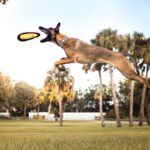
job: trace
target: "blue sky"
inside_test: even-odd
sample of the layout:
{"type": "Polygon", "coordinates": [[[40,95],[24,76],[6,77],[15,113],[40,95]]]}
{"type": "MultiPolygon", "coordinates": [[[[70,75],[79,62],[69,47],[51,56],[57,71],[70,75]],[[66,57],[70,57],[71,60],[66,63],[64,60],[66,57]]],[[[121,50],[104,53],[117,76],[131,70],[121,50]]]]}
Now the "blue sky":
{"type": "MultiPolygon", "coordinates": [[[[1,20],[0,27],[0,70],[11,77],[14,80],[22,80],[38,87],[41,87],[46,76],[46,72],[53,67],[53,63],[65,55],[62,49],[53,44],[49,43],[42,44],[39,42],[43,35],[41,32],[41,37],[31,41],[23,43],[17,41],[17,35],[22,32],[33,31],[40,32],[37,27],[41,25],[47,27],[56,25],[60,20],[61,24],[60,31],[65,34],[69,36],[79,38],[87,42],[88,42],[101,30],[105,28],[111,27],[113,29],[117,29],[119,33],[124,34],[129,33],[133,33],[136,29],[136,31],[143,32],[146,37],[150,37],[150,17],[149,13],[150,7],[150,1],[146,0],[77,0],[73,1],[69,0],[26,0],[10,0],[5,7],[0,4],[0,16],[1,20]]],[[[81,68],[83,66],[78,64],[74,64],[72,65],[67,65],[71,70],[71,72],[76,80],[76,88],[86,88],[90,84],[99,82],[97,73],[92,73],[85,75],[81,68]]],[[[104,72],[103,77],[105,82],[109,83],[109,75],[104,72]]],[[[115,76],[121,77],[120,73],[116,73],[115,76]]]]}

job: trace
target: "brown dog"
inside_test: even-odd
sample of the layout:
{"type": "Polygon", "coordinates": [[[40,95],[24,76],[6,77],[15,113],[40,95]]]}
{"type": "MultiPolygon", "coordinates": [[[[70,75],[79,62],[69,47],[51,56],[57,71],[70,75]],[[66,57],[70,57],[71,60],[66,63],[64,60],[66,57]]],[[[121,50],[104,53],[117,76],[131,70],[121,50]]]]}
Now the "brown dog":
{"type": "Polygon", "coordinates": [[[38,28],[48,36],[40,41],[43,43],[48,41],[56,43],[59,46],[64,49],[65,53],[67,57],[55,62],[55,66],[71,63],[75,63],[76,62],[84,64],[91,63],[89,64],[96,63],[106,63],[111,65],[115,67],[126,77],[131,80],[136,80],[142,83],[148,87],[150,87],[145,79],[137,74],[131,66],[130,62],[120,53],[111,51],[102,47],[94,46],[84,42],[78,39],[74,38],[70,38],[65,35],[64,35],[59,32],[60,24],[59,22],[55,28],[48,28],[40,27],[38,28]]]}

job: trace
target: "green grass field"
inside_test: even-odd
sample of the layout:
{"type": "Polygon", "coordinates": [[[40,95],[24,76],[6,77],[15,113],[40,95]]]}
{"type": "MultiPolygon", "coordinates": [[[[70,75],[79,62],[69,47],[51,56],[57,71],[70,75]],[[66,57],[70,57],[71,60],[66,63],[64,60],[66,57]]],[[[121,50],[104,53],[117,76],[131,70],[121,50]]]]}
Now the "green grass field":
{"type": "Polygon", "coordinates": [[[129,128],[127,124],[123,124],[123,127],[119,128],[116,127],[116,124],[107,124],[105,128],[102,128],[99,123],[99,121],[81,122],[64,122],[64,127],[59,127],[58,123],[51,122],[29,121],[18,121],[14,120],[5,121],[0,120],[0,150],[150,150],[150,126],[144,126],[140,127],[136,125],[134,127],[130,127],[129,128]]]}

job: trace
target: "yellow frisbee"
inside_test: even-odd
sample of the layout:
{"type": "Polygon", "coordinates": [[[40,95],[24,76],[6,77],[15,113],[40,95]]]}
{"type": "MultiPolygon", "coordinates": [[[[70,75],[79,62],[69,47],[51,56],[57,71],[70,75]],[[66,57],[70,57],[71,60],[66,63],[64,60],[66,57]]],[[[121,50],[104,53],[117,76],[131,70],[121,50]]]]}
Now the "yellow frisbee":
{"type": "Polygon", "coordinates": [[[40,33],[34,32],[23,32],[25,33],[20,33],[17,37],[18,40],[21,41],[26,41],[31,40],[40,36],[40,33]]]}

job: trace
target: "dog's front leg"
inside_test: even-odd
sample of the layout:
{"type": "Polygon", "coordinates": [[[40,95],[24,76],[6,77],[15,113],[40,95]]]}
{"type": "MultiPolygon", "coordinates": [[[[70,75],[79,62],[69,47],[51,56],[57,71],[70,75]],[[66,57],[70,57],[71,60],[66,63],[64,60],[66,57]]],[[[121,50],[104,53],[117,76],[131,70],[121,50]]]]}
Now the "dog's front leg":
{"type": "Polygon", "coordinates": [[[54,65],[56,66],[70,63],[75,63],[76,61],[72,59],[68,58],[62,58],[62,59],[56,62],[55,63],[54,65]]]}

